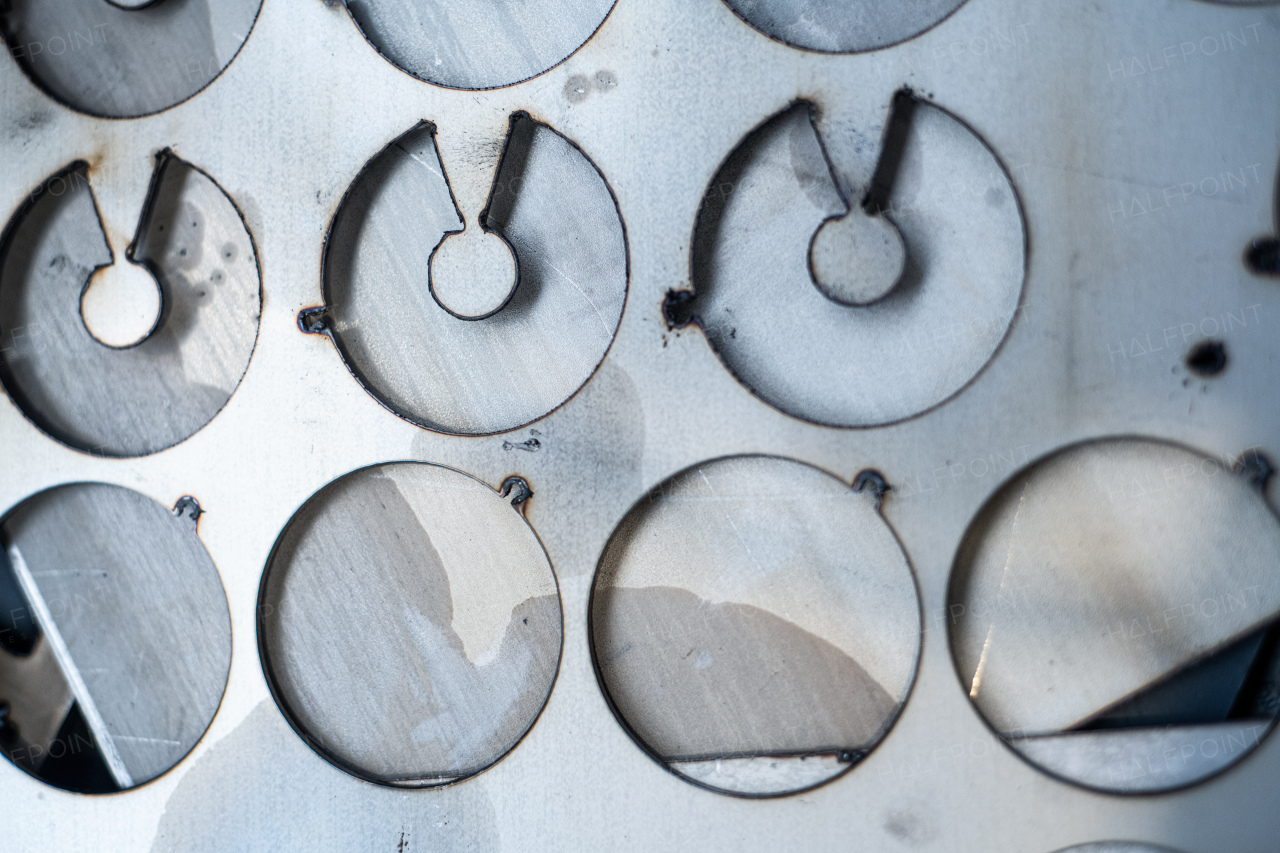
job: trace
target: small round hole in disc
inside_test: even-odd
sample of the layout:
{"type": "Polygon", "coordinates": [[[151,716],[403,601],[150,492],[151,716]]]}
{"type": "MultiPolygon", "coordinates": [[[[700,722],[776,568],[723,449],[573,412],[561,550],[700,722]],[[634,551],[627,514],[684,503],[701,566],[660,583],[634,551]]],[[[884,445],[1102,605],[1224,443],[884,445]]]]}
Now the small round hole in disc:
{"type": "Polygon", "coordinates": [[[463,232],[445,237],[430,259],[429,270],[431,290],[437,302],[448,312],[461,319],[483,319],[500,310],[511,297],[518,280],[517,262],[510,246],[500,236],[469,227],[463,232]]]}
{"type": "Polygon", "coordinates": [[[157,282],[144,265],[127,262],[118,262],[97,270],[91,277],[81,297],[81,315],[86,328],[92,337],[107,346],[121,348],[136,345],[146,338],[156,326],[162,305],[161,293],[157,282]]]}

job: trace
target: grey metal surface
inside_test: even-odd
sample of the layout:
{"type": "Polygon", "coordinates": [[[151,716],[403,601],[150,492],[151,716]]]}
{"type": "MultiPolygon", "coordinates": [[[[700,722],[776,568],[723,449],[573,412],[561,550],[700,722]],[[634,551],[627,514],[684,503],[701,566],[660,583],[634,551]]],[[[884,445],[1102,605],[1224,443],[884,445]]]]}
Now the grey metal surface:
{"type": "MultiPolygon", "coordinates": [[[[89,479],[126,485],[169,506],[186,493],[201,498],[201,535],[225,580],[236,648],[226,696],[205,737],[174,770],[121,796],[89,798],[57,791],[0,761],[0,792],[19,819],[6,826],[5,845],[43,850],[397,849],[648,849],[1052,851],[1103,839],[1128,839],[1188,853],[1273,853],[1280,822],[1274,803],[1280,739],[1267,736],[1248,758],[1197,784],[1157,795],[1112,796],[1062,781],[1009,750],[967,699],[948,645],[948,577],[967,526],[1004,480],[1036,458],[1082,440],[1126,432],[1175,441],[1229,463],[1250,447],[1280,457],[1280,364],[1274,359],[1276,280],[1244,262],[1246,247],[1275,231],[1280,23],[1276,6],[1231,6],[1187,0],[1103,0],[1082,6],[1051,0],[972,0],[922,35],[886,49],[845,56],[799,51],[757,33],[720,1],[625,0],[563,65],[517,86],[465,93],[421,83],[377,56],[339,4],[268,0],[245,47],[216,83],[177,107],[139,121],[99,122],[54,103],[8,58],[0,68],[0,207],[8,217],[47,175],[85,158],[107,220],[105,181],[130,168],[143,172],[118,221],[131,234],[145,194],[145,155],[168,146],[211,173],[241,207],[259,248],[264,287],[262,332],[245,379],[223,411],[190,440],[140,459],[92,458],[49,441],[10,401],[0,402],[0,506],[9,508],[46,486],[89,479]],[[604,702],[591,664],[586,625],[591,577],[611,533],[635,502],[672,474],[712,458],[757,452],[815,464],[845,482],[872,466],[893,486],[881,506],[918,578],[924,626],[918,676],[894,729],[854,770],[803,794],[761,801],[715,794],[663,770],[633,743],[604,702]],[[849,430],[812,425],[764,405],[727,372],[698,329],[668,330],[660,309],[668,291],[690,289],[690,244],[699,205],[720,166],[751,130],[799,99],[823,105],[832,92],[867,92],[866,139],[844,134],[865,180],[873,173],[890,95],[904,86],[963,120],[1004,164],[1021,203],[1029,248],[1022,300],[1001,347],[969,386],[932,410],[887,427],[849,430]],[[417,791],[370,784],[327,763],[292,732],[272,699],[258,659],[255,610],[262,571],[282,528],[310,494],[359,467],[410,457],[473,473],[493,488],[518,473],[534,488],[527,512],[559,577],[566,631],[560,671],[542,715],[516,748],[482,774],[452,785],[417,791]],[[453,183],[450,149],[466,154],[465,132],[478,134],[482,162],[520,109],[575,141],[606,178],[626,228],[631,266],[626,306],[605,360],[577,394],[527,428],[481,438],[423,430],[389,412],[359,387],[325,338],[298,333],[298,311],[322,303],[322,243],[343,195],[369,158],[424,117],[461,140],[440,154],[453,183]],[[1211,378],[1192,373],[1183,359],[1205,337],[1222,341],[1228,364],[1211,378]]],[[[949,317],[937,340],[980,333],[949,317]]],[[[818,130],[834,162],[839,136],[818,130]]]]}
{"type": "Polygon", "coordinates": [[[594,33],[610,11],[616,0],[527,0],[518,4],[493,0],[344,0],[347,10],[372,46],[400,69],[424,81],[458,89],[483,89],[513,84],[535,76],[564,61],[594,33]]]}
{"type": "Polygon", "coordinates": [[[873,749],[895,719],[911,685],[919,648],[919,607],[911,572],[891,530],[877,513],[877,497],[803,464],[771,457],[734,457],[701,464],[661,484],[626,515],[601,558],[591,605],[593,655],[602,685],[621,722],[657,760],[711,787],[736,793],[779,794],[809,787],[846,770],[873,749]]]}
{"type": "Polygon", "coordinates": [[[160,155],[136,236],[126,251],[109,245],[83,162],[53,176],[33,192],[31,204],[14,215],[0,252],[0,334],[13,343],[0,354],[0,379],[28,417],[51,436],[82,451],[110,456],[136,456],[155,452],[190,437],[223,408],[243,376],[257,336],[261,297],[255,248],[237,208],[211,178],[169,153],[160,155]],[[94,272],[114,263],[142,265],[160,287],[162,308],[156,326],[139,344],[120,349],[107,346],[92,336],[82,314],[82,295],[94,272]]]}
{"type": "MultiPolygon", "coordinates": [[[[0,538],[47,644],[119,788],[126,789],[147,782],[172,768],[202,737],[220,703],[230,666],[231,642],[227,605],[217,572],[197,535],[192,517],[173,513],[149,498],[119,486],[81,483],[63,486],[34,495],[8,513],[0,526],[0,538]]],[[[10,665],[6,654],[0,666],[10,665]]]]}
{"type": "MultiPolygon", "coordinates": [[[[613,341],[627,289],[626,240],[613,196],[599,171],[575,145],[545,125],[517,115],[505,141],[452,128],[441,133],[459,137],[460,155],[441,164],[433,126],[422,125],[393,142],[368,165],[348,192],[334,222],[325,261],[325,300],[335,342],[354,374],[376,398],[407,419],[435,430],[471,436],[515,429],[554,410],[589,378],[613,341]],[[514,291],[473,321],[457,317],[459,294],[451,311],[427,285],[438,253],[464,236],[459,208],[471,214],[467,235],[480,224],[498,233],[513,252],[520,274],[514,291]],[[451,184],[472,191],[459,200],[451,192],[450,174],[467,180],[451,184]],[[486,207],[467,202],[488,196],[486,207]]],[[[465,271],[467,262],[494,260],[462,249],[457,272],[465,271]]]]}
{"type": "Polygon", "coordinates": [[[251,31],[263,0],[9,0],[0,11],[0,26],[11,53],[31,78],[53,97],[82,112],[112,118],[130,118],[159,112],[186,100],[212,82],[235,57],[251,31]]]}
{"type": "Polygon", "coordinates": [[[1252,751],[1275,725],[1273,719],[1252,719],[1222,723],[1151,728],[1083,732],[1010,739],[1013,746],[1037,765],[1066,780],[1101,790],[1136,793],[1166,790],[1189,785],[1220,772],[1252,751]]]}
{"type": "Polygon", "coordinates": [[[513,747],[538,717],[554,680],[562,641],[560,604],[553,573],[537,537],[508,498],[458,471],[417,463],[394,463],[355,471],[324,488],[298,511],[278,541],[263,582],[258,623],[263,664],[281,708],[308,744],[349,772],[382,784],[412,787],[443,784],[483,771],[513,747]]]}

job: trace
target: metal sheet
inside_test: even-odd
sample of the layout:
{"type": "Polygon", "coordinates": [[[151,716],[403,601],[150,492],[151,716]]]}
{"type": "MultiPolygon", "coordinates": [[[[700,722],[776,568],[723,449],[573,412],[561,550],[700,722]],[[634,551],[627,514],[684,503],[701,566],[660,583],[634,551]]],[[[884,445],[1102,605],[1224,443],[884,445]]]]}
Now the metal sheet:
{"type": "MultiPolygon", "coordinates": [[[[1280,823],[1274,804],[1280,742],[1273,736],[1218,776],[1162,795],[1112,796],[1064,782],[1008,750],[969,702],[948,647],[948,577],[967,526],[1003,481],[1038,457],[1085,439],[1134,433],[1177,442],[1229,463],[1251,448],[1280,459],[1280,361],[1275,360],[1276,281],[1245,256],[1255,242],[1275,237],[1280,8],[1183,0],[970,0],[922,34],[886,48],[842,56],[795,49],[759,33],[718,0],[626,0],[563,64],[515,86],[466,92],[422,83],[372,50],[340,3],[267,1],[244,48],[214,83],[180,105],[138,121],[98,121],[52,100],[12,58],[0,62],[0,209],[7,220],[46,176],[84,159],[112,247],[128,244],[145,198],[151,154],[167,147],[212,175],[241,209],[258,247],[264,291],[262,331],[244,380],[221,413],[189,440],[139,459],[93,457],[50,441],[11,401],[0,403],[0,506],[7,510],[47,486],[92,479],[126,486],[169,506],[186,493],[201,498],[201,535],[226,584],[235,653],[224,700],[205,736],[173,771],[119,796],[87,797],[59,791],[0,761],[0,793],[12,814],[3,843],[17,850],[456,849],[672,849],[940,850],[1041,853],[1109,839],[1190,853],[1273,853],[1280,823]],[[619,520],[656,485],[689,466],[735,453],[781,455],[830,471],[844,484],[871,466],[892,485],[880,508],[918,578],[924,629],[917,680],[893,731],[849,773],[800,795],[760,801],[715,794],[661,769],[626,734],[603,699],[591,663],[586,622],[592,573],[619,520]],[[844,199],[856,204],[875,171],[891,96],[904,87],[965,123],[998,159],[1020,200],[1028,248],[1021,301],[1001,346],[969,385],[930,411],[880,428],[817,427],[762,403],[728,372],[697,329],[669,330],[661,310],[668,291],[691,289],[690,245],[699,207],[719,168],[752,130],[800,99],[825,108],[839,94],[850,111],[841,126],[817,125],[844,199]],[[258,656],[255,609],[264,566],[284,526],[307,497],[350,470],[398,459],[425,460],[472,473],[493,488],[520,473],[536,492],[526,511],[562,584],[565,647],[557,680],[538,722],[504,759],[473,779],[421,791],[370,784],[328,763],[292,731],[273,701],[258,656]],[[442,159],[463,218],[482,210],[511,114],[523,111],[572,140],[596,166],[615,195],[631,261],[625,309],[605,358],[582,389],[535,423],[495,436],[455,436],[416,427],[361,390],[326,338],[298,333],[298,312],[323,303],[322,247],[342,198],[369,159],[424,118],[436,124],[442,159]],[[1185,366],[1187,351],[1209,337],[1224,344],[1226,368],[1206,379],[1185,366]],[[477,208],[458,187],[454,153],[489,169],[477,208]]],[[[924,335],[934,348],[984,329],[951,317],[924,335]]],[[[31,345],[25,327],[0,340],[2,350],[31,345]]],[[[567,324],[547,348],[577,333],[567,324]]]]}
{"type": "MultiPolygon", "coordinates": [[[[567,138],[525,117],[513,121],[504,150],[501,139],[490,140],[503,156],[496,169],[482,224],[499,232],[515,253],[520,280],[509,300],[483,319],[463,320],[447,309],[428,288],[429,268],[438,247],[463,225],[435,144],[434,127],[424,125],[399,138],[370,164],[347,193],[334,224],[325,265],[325,297],[334,339],[349,367],[373,395],[403,417],[438,431],[473,435],[515,429],[555,409],[589,378],[610,345],[621,316],[627,281],[626,241],[613,196],[598,170],[567,138]]],[[[456,172],[468,168],[459,157],[456,172]]]]}
{"type": "Polygon", "coordinates": [[[965,610],[954,626],[953,645],[962,680],[983,715],[1000,731],[1042,734],[1069,729],[1170,673],[1274,620],[1280,612],[1280,580],[1272,569],[1280,552],[1280,521],[1250,485],[1209,459],[1168,444],[1130,439],[1088,443],[1063,451],[1011,480],[977,519],[958,555],[952,601],[965,610]]]}
{"type": "Polygon", "coordinates": [[[911,0],[889,3],[868,0],[724,0],[733,10],[756,29],[793,46],[822,51],[848,53],[875,49],[908,39],[933,26],[960,6],[966,0],[911,0]]]}
{"type": "Polygon", "coordinates": [[[345,5],[370,44],[403,71],[428,82],[459,89],[481,89],[508,85],[533,77],[562,62],[589,38],[612,8],[615,0],[537,0],[513,4],[492,0],[468,0],[448,2],[441,0],[345,0],[345,5]]]}
{"type": "Polygon", "coordinates": [[[149,196],[132,244],[116,256],[107,242],[84,163],[77,164],[45,181],[11,222],[0,249],[0,335],[23,342],[0,353],[0,379],[28,417],[51,436],[82,451],[110,456],[133,456],[154,453],[189,437],[212,419],[231,397],[246,369],[257,337],[261,298],[255,247],[236,206],[206,174],[166,152],[158,158],[149,196]],[[114,263],[142,265],[161,292],[161,311],[154,328],[137,344],[123,348],[108,347],[92,335],[83,317],[82,296],[94,273],[114,263]]]}
{"type": "Polygon", "coordinates": [[[811,123],[808,105],[794,106],[752,133],[721,168],[704,198],[694,238],[692,311],[725,366],[754,393],[783,411],[813,422],[841,426],[873,426],[912,417],[952,396],[979,372],[1001,343],[1019,305],[1025,264],[1023,227],[1016,194],[992,152],[961,122],[931,104],[915,107],[901,150],[883,215],[905,244],[905,269],[896,285],[874,285],[872,277],[887,275],[880,257],[853,255],[855,274],[879,299],[865,306],[834,298],[815,283],[810,252],[831,218],[847,214],[871,222],[856,202],[872,191],[865,142],[878,136],[885,117],[870,127],[858,125],[869,113],[868,105],[841,92],[821,98],[819,127],[832,137],[826,148],[811,123]],[[956,325],[977,334],[950,334],[956,325]]]}
{"type": "Polygon", "coordinates": [[[1018,750],[1041,767],[1065,779],[1102,790],[1135,793],[1172,789],[1192,784],[1222,771],[1254,749],[1275,724],[1270,718],[1204,725],[1071,733],[1027,738],[1015,738],[1010,741],[1018,750]]]}

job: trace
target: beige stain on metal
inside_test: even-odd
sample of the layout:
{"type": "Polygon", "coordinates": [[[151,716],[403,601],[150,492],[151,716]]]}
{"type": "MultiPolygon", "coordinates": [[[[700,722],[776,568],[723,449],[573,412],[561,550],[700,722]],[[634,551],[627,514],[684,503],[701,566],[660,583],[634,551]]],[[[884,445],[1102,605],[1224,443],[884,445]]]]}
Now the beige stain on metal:
{"type": "MultiPolygon", "coordinates": [[[[948,574],[969,523],[1019,461],[1094,437],[1130,431],[1174,440],[1226,460],[1253,446],[1280,455],[1280,398],[1259,392],[1280,382],[1273,351],[1274,285],[1240,265],[1242,246],[1273,229],[1280,22],[1275,6],[1104,0],[1085,9],[1051,0],[971,0],[921,34],[886,49],[845,56],[797,51],[750,28],[723,3],[623,0],[581,49],[553,70],[508,88],[462,92],[423,84],[378,57],[339,4],[268,2],[238,58],[195,98],[139,121],[102,122],[59,105],[10,58],[0,62],[0,209],[9,217],[48,175],[100,152],[91,172],[101,208],[118,205],[130,235],[145,195],[147,155],[167,146],[214,177],[240,208],[258,246],[264,291],[262,332],[244,380],[223,411],[189,440],[141,459],[91,457],[50,441],[11,401],[0,406],[0,506],[10,508],[47,486],[89,479],[125,485],[170,506],[183,493],[201,496],[201,535],[226,584],[236,654],[224,700],[205,737],[172,771],[119,797],[65,795],[0,761],[0,791],[16,815],[5,839],[17,849],[83,849],[87,832],[121,850],[395,846],[402,841],[445,849],[588,848],[609,837],[618,849],[646,850],[679,844],[748,849],[847,849],[853,832],[871,849],[907,846],[1022,853],[1116,838],[1203,853],[1271,853],[1280,823],[1272,804],[1280,741],[1265,738],[1248,759],[1195,786],[1153,797],[1109,797],[1061,781],[1005,749],[962,690],[946,639],[948,574]],[[925,634],[913,693],[889,736],[850,773],[804,794],[760,803],[703,791],[654,765],[624,732],[601,697],[586,642],[590,577],[619,519],[656,484],[703,460],[750,452],[783,455],[832,471],[844,482],[873,466],[894,486],[881,507],[919,579],[925,634]],[[940,406],[883,428],[848,431],[785,417],[743,389],[697,332],[668,332],[659,308],[670,289],[689,289],[690,240],[700,203],[725,159],[753,129],[801,98],[821,106],[818,133],[840,173],[870,178],[890,95],[905,85],[965,124],[1003,164],[1021,205],[1028,251],[1020,303],[1008,327],[955,317],[920,333],[939,351],[947,342],[999,333],[1005,339],[974,380],[940,406]],[[360,467],[406,457],[444,464],[496,486],[517,472],[538,492],[526,510],[561,581],[565,645],[554,691],[521,744],[483,774],[440,790],[410,791],[365,783],[324,761],[286,726],[261,674],[254,630],[259,583],[273,545],[299,505],[330,481],[360,467]],[[343,195],[369,159],[425,116],[440,128],[495,127],[523,109],[580,146],[613,192],[629,249],[628,301],[605,357],[580,391],[518,433],[463,437],[419,428],[370,399],[323,339],[297,333],[297,312],[322,302],[321,247],[343,195]],[[1182,358],[1201,335],[1224,338],[1232,361],[1216,379],[1191,381],[1182,358]],[[828,102],[865,91],[864,110],[829,129],[820,124],[828,102]],[[128,169],[143,170],[137,197],[115,197],[97,181],[128,169]],[[840,166],[841,149],[867,155],[840,166]]],[[[11,328],[0,349],[33,348],[43,330],[11,328]]],[[[955,181],[944,188],[964,200],[989,188],[955,181]]],[[[821,216],[791,248],[803,253],[821,216]]]]}

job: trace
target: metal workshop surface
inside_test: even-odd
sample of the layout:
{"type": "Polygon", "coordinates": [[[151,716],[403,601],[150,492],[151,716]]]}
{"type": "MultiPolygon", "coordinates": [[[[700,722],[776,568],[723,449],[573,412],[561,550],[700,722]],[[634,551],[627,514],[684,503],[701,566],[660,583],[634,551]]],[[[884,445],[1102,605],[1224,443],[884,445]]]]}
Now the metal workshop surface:
{"type": "MultiPolygon", "coordinates": [[[[97,118],[62,105],[10,59],[0,62],[0,209],[7,223],[48,179],[82,160],[110,251],[94,241],[84,274],[126,250],[166,162],[184,164],[213,206],[232,199],[246,228],[215,223],[260,274],[261,312],[253,354],[192,355],[218,361],[213,380],[185,373],[184,394],[212,394],[143,455],[51,436],[7,394],[0,408],[0,515],[50,487],[87,481],[126,487],[170,508],[196,498],[199,539],[220,576],[230,616],[231,656],[225,691],[205,735],[173,769],[133,789],[109,795],[70,794],[0,761],[0,850],[840,849],[1046,853],[1089,842],[1132,841],[1189,853],[1270,853],[1280,835],[1280,740],[1273,736],[1217,775],[1160,793],[1120,794],[1068,782],[1023,758],[998,735],[1041,743],[1125,692],[1107,677],[1156,678],[1158,668],[1140,653],[1085,660],[1108,676],[1065,707],[977,693],[992,631],[1019,627],[1017,612],[951,635],[966,588],[999,604],[1002,532],[974,545],[965,535],[1012,512],[1003,488],[1019,469],[1085,441],[1103,470],[1146,465],[1154,480],[1120,478],[1108,499],[1159,552],[1225,562],[1221,575],[1179,576],[1155,614],[1242,605],[1228,629],[1198,621],[1170,665],[1183,665],[1265,623],[1276,607],[1272,569],[1276,485],[1261,500],[1232,484],[1214,538],[1200,535],[1198,506],[1250,451],[1280,458],[1280,279],[1249,268],[1246,248],[1280,229],[1280,6],[1189,0],[970,0],[911,4],[923,27],[890,15],[868,19],[891,39],[852,29],[823,49],[877,48],[847,55],[801,50],[762,34],[738,16],[761,4],[715,0],[618,0],[600,25],[547,3],[549,58],[521,53],[507,87],[478,90],[491,70],[441,65],[439,85],[414,78],[378,54],[355,23],[372,3],[265,0],[238,54],[225,38],[165,72],[187,78],[149,94],[190,99],[157,112],[148,98],[112,102],[128,119],[97,118]],[[907,638],[875,659],[906,704],[874,722],[891,727],[844,775],[787,797],[739,798],[690,783],[703,769],[668,770],[619,723],[619,696],[603,693],[588,634],[595,569],[652,501],[703,487],[670,477],[723,456],[787,457],[827,488],[874,468],[890,488],[861,479],[857,520],[893,565],[911,570],[920,610],[891,627],[907,638]],[[449,785],[420,789],[368,782],[312,750],[277,703],[260,655],[261,584],[282,532],[312,495],[353,470],[407,459],[452,468],[504,493],[482,496],[503,512],[513,500],[528,521],[504,533],[535,574],[506,598],[554,612],[547,561],[561,602],[563,642],[550,696],[499,761],[485,769],[428,767],[449,785]],[[430,368],[465,390],[441,402],[393,368],[404,340],[356,339],[363,328],[404,329],[412,300],[368,308],[358,296],[370,268],[398,300],[396,261],[359,247],[334,223],[379,175],[444,165],[447,187],[413,171],[424,189],[405,210],[429,223],[431,244],[492,204],[526,275],[550,297],[595,275],[590,311],[530,314],[526,337],[464,342],[483,306],[438,321],[436,343],[457,334],[469,361],[446,355],[430,368]],[[915,95],[899,182],[883,204],[909,248],[990,287],[975,314],[946,301],[894,315],[893,295],[871,307],[886,314],[846,341],[827,327],[827,302],[746,304],[741,275],[756,272],[772,294],[803,273],[808,235],[877,187],[879,146],[904,86],[915,95]],[[498,201],[507,167],[545,170],[538,217],[498,201]],[[483,379],[517,361],[510,407],[484,400],[483,379]],[[704,323],[671,328],[672,291],[693,291],[704,323]],[[1187,353],[1209,339],[1225,346],[1226,364],[1197,374],[1187,353]],[[556,183],[591,215],[556,219],[556,183]],[[792,206],[751,216],[786,186],[797,187],[792,206]],[[529,162],[504,160],[509,130],[529,162]]],[[[1087,566],[1110,545],[1057,538],[1051,493],[1033,524],[1047,554],[1087,566]]],[[[1054,679],[1015,655],[991,659],[989,686],[1054,679]]],[[[88,40],[45,34],[86,53],[126,38],[120,10],[88,40]]],[[[471,613],[459,634],[467,655],[502,629],[471,613]]],[[[36,352],[49,333],[37,323],[10,333],[0,346],[36,352]]],[[[1062,611],[1053,630],[1112,633],[1109,622],[1062,611]]],[[[368,229],[379,239],[410,240],[418,226],[389,216],[368,229]]],[[[434,67],[412,43],[385,49],[428,77],[434,67]]],[[[796,590],[782,583],[741,602],[762,608],[796,590]]],[[[371,39],[394,38],[395,19],[363,19],[371,39]]],[[[909,262],[902,278],[925,295],[937,284],[909,262]]],[[[231,274],[242,310],[252,317],[251,279],[231,274]]],[[[842,287],[809,255],[826,296],[842,287]]],[[[363,628],[331,623],[335,648],[363,628]]],[[[512,707],[540,702],[541,674],[512,707]]],[[[428,244],[405,250],[435,273],[428,244]]],[[[243,322],[220,333],[248,346],[243,322]]],[[[523,19],[514,30],[537,41],[538,26],[523,19]]],[[[699,763],[675,746],[663,761],[699,763]]],[[[1052,492],[1052,463],[1034,473],[1052,492]]],[[[150,235],[156,259],[173,246],[150,235]]],[[[804,624],[821,635],[827,613],[804,624]]],[[[778,38],[804,38],[777,22],[778,38]]]]}

